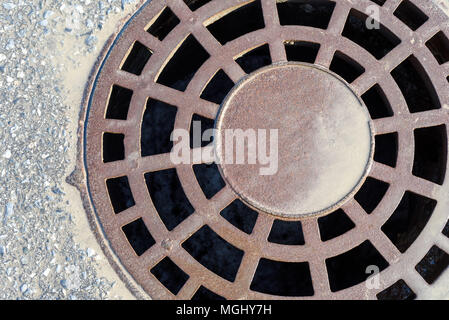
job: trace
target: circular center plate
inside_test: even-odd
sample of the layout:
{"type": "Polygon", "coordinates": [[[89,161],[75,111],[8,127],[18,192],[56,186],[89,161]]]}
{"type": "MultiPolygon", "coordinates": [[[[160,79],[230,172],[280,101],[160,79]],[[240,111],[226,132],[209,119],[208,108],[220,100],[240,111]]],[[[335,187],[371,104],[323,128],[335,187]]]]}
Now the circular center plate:
{"type": "Polygon", "coordinates": [[[292,63],[285,63],[264,68],[246,77],[235,87],[224,101],[216,123],[217,130],[216,147],[220,169],[225,179],[240,198],[250,205],[265,212],[286,218],[295,218],[328,213],[340,206],[359,189],[365,178],[371,164],[374,146],[372,129],[369,114],[363,104],[343,80],[337,76],[316,66],[292,63]]]}

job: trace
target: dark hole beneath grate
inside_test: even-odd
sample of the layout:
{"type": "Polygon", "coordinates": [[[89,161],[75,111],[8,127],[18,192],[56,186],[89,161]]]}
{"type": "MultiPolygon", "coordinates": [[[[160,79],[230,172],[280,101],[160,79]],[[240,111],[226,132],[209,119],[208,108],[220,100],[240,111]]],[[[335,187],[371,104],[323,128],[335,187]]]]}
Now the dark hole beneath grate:
{"type": "Polygon", "coordinates": [[[119,134],[104,132],[103,135],[103,162],[105,163],[123,160],[125,156],[124,137],[125,138],[124,134],[119,134]]]}
{"type": "Polygon", "coordinates": [[[200,98],[217,104],[221,104],[226,96],[233,87],[234,83],[227,75],[223,70],[219,70],[214,76],[203,91],[200,98]]]}
{"type": "Polygon", "coordinates": [[[265,25],[260,0],[256,0],[251,2],[236,9],[218,20],[207,26],[207,28],[212,34],[222,45],[239,37],[256,30],[264,28],[265,25]]]}
{"type": "Polygon", "coordinates": [[[273,295],[294,297],[305,296],[314,296],[314,291],[308,262],[295,263],[281,262],[262,258],[260,260],[250,287],[250,289],[255,291],[273,295]]]}
{"type": "Polygon", "coordinates": [[[335,2],[323,0],[302,2],[293,0],[281,1],[277,0],[277,7],[281,26],[282,25],[300,25],[323,29],[327,29],[335,7],[335,2]]]}
{"type": "Polygon", "coordinates": [[[379,6],[383,6],[385,4],[386,0],[370,0],[373,2],[379,5],[379,6]]]}
{"type": "Polygon", "coordinates": [[[133,93],[133,91],[129,89],[117,85],[113,85],[109,99],[108,105],[106,113],[106,118],[109,119],[126,120],[133,93]]]}
{"type": "Polygon", "coordinates": [[[193,36],[189,35],[184,41],[162,71],[156,82],[184,92],[196,72],[210,56],[209,54],[193,36]],[[186,63],[187,60],[190,63],[186,63]]]}
{"type": "Polygon", "coordinates": [[[429,18],[416,6],[412,2],[408,0],[403,0],[394,13],[394,15],[410,28],[414,31],[424,24],[429,18]]]}
{"type": "Polygon", "coordinates": [[[388,183],[375,179],[371,177],[368,177],[363,185],[359,191],[354,197],[355,199],[368,214],[371,214],[379,204],[385,195],[389,187],[388,183]]]}
{"type": "Polygon", "coordinates": [[[237,228],[248,234],[251,234],[255,225],[258,215],[258,213],[247,206],[241,201],[237,199],[235,200],[229,205],[224,209],[220,213],[222,217],[223,217],[229,222],[237,228]]]}
{"type": "Polygon", "coordinates": [[[243,257],[244,252],[227,242],[215,233],[207,224],[194,234],[181,245],[191,255],[204,266],[216,274],[229,281],[233,282],[235,278],[243,257]]]}
{"type": "Polygon", "coordinates": [[[177,226],[194,212],[194,208],[193,208],[185,194],[175,169],[170,169],[166,170],[146,173],[145,178],[148,190],[153,203],[161,219],[169,231],[173,230],[177,226]]]}
{"type": "Polygon", "coordinates": [[[309,63],[314,63],[316,59],[318,52],[320,48],[320,44],[308,42],[298,41],[289,41],[285,43],[285,48],[288,61],[297,61],[309,63]]]}
{"type": "Polygon", "coordinates": [[[338,74],[349,83],[351,83],[354,81],[365,72],[365,69],[355,61],[349,57],[338,51],[335,54],[330,66],[330,70],[338,74]]]}
{"type": "Polygon", "coordinates": [[[246,73],[250,73],[258,69],[271,64],[272,62],[270,54],[269,46],[270,45],[266,44],[261,46],[246,53],[240,57],[236,59],[236,61],[246,73]]]}
{"type": "Polygon", "coordinates": [[[151,50],[142,44],[140,42],[136,41],[126,59],[121,68],[123,70],[140,76],[144,68],[150,58],[152,54],[151,50]]]}
{"type": "Polygon", "coordinates": [[[433,246],[426,255],[415,268],[418,272],[425,280],[427,283],[431,284],[435,282],[438,278],[446,269],[449,265],[449,255],[438,247],[437,246],[433,246]]]}
{"type": "Polygon", "coordinates": [[[433,212],[437,202],[435,200],[413,193],[406,191],[399,205],[390,218],[383,226],[382,230],[388,237],[401,253],[404,253],[414,242],[425,227],[433,212]]]}
{"type": "Polygon", "coordinates": [[[359,246],[338,256],[327,259],[326,262],[331,289],[332,292],[336,292],[358,284],[366,280],[371,274],[366,271],[369,266],[376,266],[381,271],[387,268],[389,264],[369,241],[366,241],[359,246]]]}
{"type": "Polygon", "coordinates": [[[327,241],[335,238],[347,232],[355,227],[355,225],[353,222],[346,214],[343,210],[339,209],[339,210],[318,219],[319,228],[322,241],[327,241]]]}
{"type": "Polygon", "coordinates": [[[170,137],[174,128],[177,111],[177,107],[165,103],[154,99],[148,99],[142,122],[141,133],[141,153],[143,157],[166,153],[172,151],[173,143],[170,138],[170,137]]]}
{"type": "Polygon", "coordinates": [[[441,31],[440,31],[426,43],[426,45],[432,53],[438,62],[439,64],[443,64],[449,61],[449,41],[445,34],[441,31]]]}
{"type": "Polygon", "coordinates": [[[444,228],[442,232],[443,234],[444,235],[449,238],[449,221],[448,221],[444,228]]]}
{"type": "Polygon", "coordinates": [[[189,275],[188,275],[181,269],[170,259],[166,257],[154,267],[151,269],[151,273],[172,293],[176,296],[187,281],[189,279],[189,275]]]}
{"type": "Polygon", "coordinates": [[[135,205],[135,203],[130,187],[128,179],[125,175],[121,177],[113,178],[106,180],[106,184],[107,186],[108,192],[113,209],[116,214],[121,212],[135,205]]]}
{"type": "Polygon", "coordinates": [[[140,256],[156,243],[154,239],[149,232],[142,218],[140,218],[122,227],[122,229],[126,236],[130,244],[134,250],[137,255],[140,256]]]}
{"type": "Polygon", "coordinates": [[[414,56],[410,56],[391,72],[391,74],[398,85],[403,94],[411,113],[421,112],[424,111],[441,108],[438,96],[426,72],[420,63],[414,56]]]}
{"type": "Polygon", "coordinates": [[[393,132],[395,133],[391,133],[380,135],[375,136],[375,148],[374,159],[375,161],[389,166],[394,168],[396,166],[398,154],[398,132],[393,132]]]}
{"type": "Polygon", "coordinates": [[[365,22],[366,22],[367,16],[359,11],[352,9],[349,15],[342,35],[356,43],[364,48],[374,56],[378,60],[382,58],[398,45],[400,44],[401,40],[385,27],[380,24],[380,29],[368,29],[365,22]]]}
{"type": "Polygon", "coordinates": [[[169,7],[165,7],[156,20],[146,31],[151,34],[157,38],[162,41],[180,22],[179,18],[175,15],[169,7]]]}
{"type": "Polygon", "coordinates": [[[213,164],[201,164],[193,166],[194,173],[199,184],[205,195],[207,199],[210,199],[222,189],[224,188],[225,184],[224,180],[222,178],[218,168],[216,164],[212,163],[213,164]]]}
{"type": "Polygon", "coordinates": [[[286,245],[305,245],[304,236],[302,230],[302,225],[300,221],[291,221],[275,220],[268,238],[268,241],[274,243],[286,245]]]}
{"type": "Polygon", "coordinates": [[[416,297],[416,295],[406,283],[405,281],[401,279],[391,286],[378,294],[377,295],[377,299],[380,300],[414,300],[416,297]]]}
{"type": "Polygon", "coordinates": [[[192,11],[194,11],[206,4],[210,2],[212,0],[183,0],[192,11]]]}
{"type": "Polygon", "coordinates": [[[390,104],[388,100],[381,87],[377,84],[374,86],[361,96],[370,114],[372,119],[377,119],[381,118],[390,117],[394,115],[390,104]]]}
{"type": "Polygon", "coordinates": [[[190,129],[190,148],[204,147],[210,144],[213,140],[213,133],[212,129],[214,128],[214,120],[207,118],[201,116],[197,114],[193,114],[190,129]],[[200,140],[194,141],[196,131],[197,132],[201,133],[201,137],[195,137],[200,140]],[[204,135],[207,130],[210,136],[208,134],[204,135]]]}
{"type": "Polygon", "coordinates": [[[219,295],[215,293],[203,286],[200,286],[200,287],[196,292],[192,298],[193,301],[213,301],[226,300],[226,299],[219,295]]]}
{"type": "Polygon", "coordinates": [[[414,131],[415,143],[415,153],[413,171],[413,175],[417,176],[430,181],[441,185],[443,184],[446,172],[447,158],[447,132],[445,124],[440,126],[417,129],[414,131]]]}

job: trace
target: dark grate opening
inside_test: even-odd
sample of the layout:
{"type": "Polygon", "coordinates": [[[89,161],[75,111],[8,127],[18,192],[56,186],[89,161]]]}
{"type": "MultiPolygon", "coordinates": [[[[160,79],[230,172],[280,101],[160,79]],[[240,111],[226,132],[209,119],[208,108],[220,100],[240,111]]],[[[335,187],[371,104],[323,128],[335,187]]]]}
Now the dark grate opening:
{"type": "Polygon", "coordinates": [[[202,6],[210,2],[212,0],[183,0],[192,11],[194,11],[201,7],[202,6]]]}
{"type": "Polygon", "coordinates": [[[162,41],[180,22],[179,18],[175,15],[169,7],[165,7],[158,17],[155,22],[151,24],[147,31],[148,32],[157,38],[162,41]]]}
{"type": "Polygon", "coordinates": [[[193,114],[190,129],[190,147],[193,148],[204,147],[210,144],[213,140],[213,133],[212,129],[214,128],[214,120],[207,118],[201,116],[197,114],[193,114]],[[199,132],[197,131],[201,132],[201,136],[199,141],[194,141],[194,132],[199,132]]]}
{"type": "Polygon", "coordinates": [[[258,215],[258,213],[247,206],[241,201],[237,199],[235,200],[223,210],[221,211],[220,215],[237,228],[248,234],[251,234],[255,225],[258,215]]]}
{"type": "Polygon", "coordinates": [[[126,236],[130,244],[134,250],[137,255],[140,256],[156,243],[154,239],[149,232],[142,218],[140,218],[122,227],[122,230],[126,236]]]}
{"type": "Polygon", "coordinates": [[[105,163],[123,160],[125,159],[124,134],[118,134],[105,132],[103,135],[103,162],[105,163]]]}
{"type": "Polygon", "coordinates": [[[375,136],[375,148],[374,159],[375,161],[389,166],[394,168],[396,166],[398,154],[398,132],[393,132],[395,133],[391,133],[380,135],[375,136]]]}
{"type": "Polygon", "coordinates": [[[445,124],[439,126],[416,129],[414,132],[415,142],[415,153],[413,171],[413,175],[417,176],[435,183],[442,185],[445,179],[447,160],[447,132],[445,124]]]}
{"type": "Polygon", "coordinates": [[[281,1],[277,0],[277,7],[281,26],[282,25],[297,25],[306,26],[323,29],[327,29],[335,7],[335,2],[323,0],[313,1],[297,1],[293,0],[281,1]]]}
{"type": "Polygon", "coordinates": [[[157,83],[162,84],[181,91],[185,91],[188,85],[196,72],[210,56],[209,54],[193,36],[189,35],[183,42],[169,61],[157,79],[157,83]]]}
{"type": "Polygon", "coordinates": [[[325,216],[318,219],[319,226],[321,239],[323,241],[327,241],[335,238],[347,232],[355,227],[355,225],[353,222],[346,214],[343,210],[340,209],[330,214],[325,216]]]}
{"type": "Polygon", "coordinates": [[[106,114],[106,118],[109,119],[126,120],[133,93],[133,91],[129,89],[117,85],[113,85],[110,95],[106,114]]]}
{"type": "Polygon", "coordinates": [[[199,184],[205,195],[207,199],[210,199],[222,189],[224,188],[225,184],[224,180],[222,178],[218,168],[216,164],[212,163],[213,164],[201,164],[193,166],[194,173],[199,184]]]}
{"type": "Polygon", "coordinates": [[[275,220],[268,238],[268,241],[274,243],[286,245],[305,245],[304,237],[302,229],[302,225],[300,221],[291,221],[275,220]]]}
{"type": "Polygon", "coordinates": [[[185,194],[175,168],[162,171],[145,173],[146,184],[153,203],[161,219],[169,231],[173,230],[177,226],[194,212],[194,209],[185,194]]]}
{"type": "Polygon", "coordinates": [[[416,297],[416,295],[406,283],[405,281],[401,279],[391,286],[378,294],[377,295],[377,299],[380,300],[414,300],[416,297]]]}
{"type": "Polygon", "coordinates": [[[373,2],[379,5],[379,6],[383,6],[385,4],[386,0],[370,0],[373,2]]]}
{"type": "Polygon", "coordinates": [[[440,31],[431,39],[426,43],[426,45],[432,53],[440,65],[445,63],[449,61],[449,41],[445,34],[441,31],[440,31]]]}
{"type": "Polygon", "coordinates": [[[284,43],[288,62],[289,61],[297,61],[309,63],[314,63],[316,59],[318,52],[320,48],[320,44],[308,42],[298,41],[288,41],[284,43]]]}
{"type": "Polygon", "coordinates": [[[403,62],[391,72],[391,74],[398,85],[403,94],[411,113],[421,112],[424,111],[441,108],[438,96],[427,74],[420,63],[414,56],[411,56],[403,62]]]}
{"type": "Polygon", "coordinates": [[[444,228],[442,232],[443,234],[444,235],[449,238],[449,221],[448,221],[444,228]]]}
{"type": "Polygon", "coordinates": [[[365,241],[359,246],[338,256],[327,259],[326,262],[331,290],[333,293],[356,285],[366,280],[370,275],[367,271],[367,267],[372,266],[377,266],[381,271],[387,268],[389,264],[369,241],[365,241]]]}
{"type": "Polygon", "coordinates": [[[250,73],[258,69],[271,64],[272,62],[268,43],[259,47],[248,52],[236,59],[236,61],[246,73],[250,73]]]}
{"type": "Polygon", "coordinates": [[[377,84],[374,86],[361,96],[373,120],[388,117],[390,117],[394,115],[392,108],[389,102],[380,85],[377,84]]]}
{"type": "Polygon", "coordinates": [[[415,31],[426,22],[429,18],[417,7],[409,0],[403,0],[394,13],[395,16],[399,19],[411,29],[415,31]]]}
{"type": "Polygon", "coordinates": [[[379,204],[384,197],[389,187],[388,183],[375,179],[371,177],[368,177],[363,185],[359,191],[354,197],[355,199],[368,214],[371,214],[379,204]]]}
{"type": "Polygon", "coordinates": [[[449,265],[449,255],[438,247],[437,246],[433,246],[426,255],[415,268],[418,272],[424,279],[427,283],[431,284],[435,282],[439,277],[446,269],[449,265]]]}
{"type": "Polygon", "coordinates": [[[388,237],[391,241],[398,249],[402,253],[406,252],[407,250],[419,236],[429,220],[437,203],[435,200],[407,191],[404,195],[399,205],[387,222],[383,225],[382,230],[388,237]]]}
{"type": "Polygon", "coordinates": [[[380,23],[380,29],[368,29],[365,23],[368,17],[364,14],[356,10],[351,10],[344,29],[342,35],[356,43],[367,50],[369,52],[378,60],[382,58],[398,45],[401,43],[401,40],[380,23]]]}
{"type": "Polygon", "coordinates": [[[354,81],[366,71],[362,66],[352,59],[342,53],[338,51],[335,54],[330,66],[330,70],[338,74],[349,83],[351,83],[354,81]]]}
{"type": "Polygon", "coordinates": [[[192,298],[191,300],[196,301],[221,301],[226,300],[226,299],[219,295],[215,293],[203,286],[200,286],[200,287],[196,292],[192,298]]]}
{"type": "Polygon", "coordinates": [[[107,180],[106,183],[111,203],[115,213],[117,214],[135,205],[135,203],[130,187],[128,179],[125,175],[122,177],[112,178],[107,180]]]}
{"type": "Polygon", "coordinates": [[[234,86],[234,82],[231,80],[223,70],[219,70],[214,76],[203,91],[200,98],[217,104],[221,104],[226,96],[234,86]]]}
{"type": "Polygon", "coordinates": [[[314,292],[312,282],[309,265],[307,262],[294,263],[275,261],[263,258],[260,260],[250,287],[251,290],[263,293],[281,296],[299,297],[302,296],[313,296],[314,292]]]}
{"type": "Polygon", "coordinates": [[[142,44],[140,42],[136,41],[133,46],[121,68],[123,70],[136,75],[141,75],[142,71],[152,55],[152,51],[142,44]]]}
{"type": "Polygon", "coordinates": [[[265,27],[261,4],[259,0],[257,0],[238,8],[218,20],[207,26],[207,28],[212,34],[222,45],[239,37],[251,32],[265,27]]]}
{"type": "Polygon", "coordinates": [[[143,157],[166,153],[170,152],[173,147],[173,143],[170,138],[174,128],[177,111],[177,107],[168,104],[154,99],[148,99],[142,122],[141,133],[141,153],[143,157]]]}
{"type": "Polygon", "coordinates": [[[170,258],[166,257],[154,267],[151,269],[151,273],[172,293],[176,296],[189,278],[189,275],[187,274],[173,262],[170,258]]]}
{"type": "Polygon", "coordinates": [[[204,266],[216,274],[229,281],[233,282],[235,278],[243,257],[244,252],[227,242],[218,235],[208,226],[204,226],[183,243],[182,247],[199,262],[204,266]]]}

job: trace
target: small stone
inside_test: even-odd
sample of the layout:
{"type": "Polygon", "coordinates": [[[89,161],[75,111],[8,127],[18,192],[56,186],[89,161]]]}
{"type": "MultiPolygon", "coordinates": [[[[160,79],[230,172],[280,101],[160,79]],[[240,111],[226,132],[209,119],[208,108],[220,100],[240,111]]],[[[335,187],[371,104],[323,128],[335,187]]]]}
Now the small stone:
{"type": "Polygon", "coordinates": [[[42,274],[43,275],[46,277],[48,277],[49,273],[51,272],[50,268],[46,268],[42,274]]]}
{"type": "Polygon", "coordinates": [[[5,151],[3,155],[3,158],[8,159],[10,159],[12,155],[11,151],[9,149],[5,151]]]}
{"type": "Polygon", "coordinates": [[[28,289],[28,285],[26,284],[22,284],[20,287],[20,291],[23,293],[25,293],[28,289]]]}
{"type": "Polygon", "coordinates": [[[85,43],[86,45],[90,47],[94,46],[97,42],[98,41],[97,37],[93,35],[90,35],[86,38],[85,43]]]}
{"type": "Polygon", "coordinates": [[[16,5],[10,2],[5,3],[3,4],[3,8],[7,10],[11,10],[15,8],[16,6],[16,5]]]}
{"type": "Polygon", "coordinates": [[[67,280],[64,279],[60,281],[61,286],[66,289],[67,289],[68,285],[68,284],[67,280]]]}
{"type": "Polygon", "coordinates": [[[96,254],[95,250],[94,250],[91,248],[87,248],[86,253],[88,257],[92,257],[96,254]]]}

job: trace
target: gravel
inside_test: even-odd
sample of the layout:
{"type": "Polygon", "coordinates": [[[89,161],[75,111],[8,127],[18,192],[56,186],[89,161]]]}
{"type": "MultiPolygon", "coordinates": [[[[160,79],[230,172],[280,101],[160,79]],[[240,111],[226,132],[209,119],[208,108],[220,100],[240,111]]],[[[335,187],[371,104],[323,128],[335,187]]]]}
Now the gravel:
{"type": "Polygon", "coordinates": [[[59,61],[73,61],[74,66],[83,57],[92,53],[98,43],[97,35],[111,15],[120,13],[136,0],[110,0],[104,1],[82,0],[65,1],[55,0],[12,0],[3,2],[0,6],[0,142],[0,259],[0,299],[107,299],[114,282],[98,274],[95,261],[96,253],[93,249],[84,247],[74,240],[74,221],[70,209],[70,203],[65,197],[64,182],[70,163],[68,150],[75,147],[72,142],[74,134],[69,128],[69,123],[78,119],[68,119],[67,110],[78,106],[67,106],[64,101],[66,90],[62,84],[62,73],[71,67],[59,61]],[[75,43],[73,51],[68,52],[61,50],[67,42],[75,43]],[[64,55],[65,60],[59,58],[64,55]]]}

